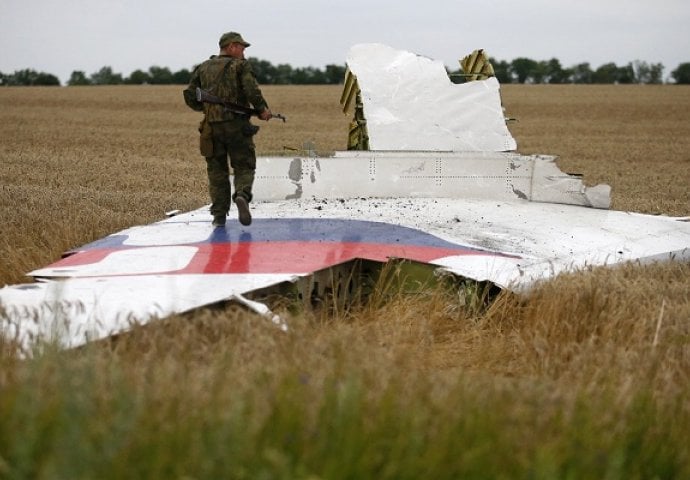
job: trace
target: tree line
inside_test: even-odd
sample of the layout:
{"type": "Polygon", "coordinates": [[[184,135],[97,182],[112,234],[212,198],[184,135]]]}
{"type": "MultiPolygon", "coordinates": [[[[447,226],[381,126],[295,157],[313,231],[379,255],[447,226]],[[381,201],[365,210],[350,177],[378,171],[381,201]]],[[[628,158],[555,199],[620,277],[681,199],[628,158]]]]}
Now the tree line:
{"type": "MultiPolygon", "coordinates": [[[[125,76],[120,73],[114,72],[110,66],[104,66],[98,71],[88,75],[83,71],[73,71],[67,82],[67,86],[104,85],[139,85],[143,84],[162,85],[177,84],[184,85],[189,83],[192,73],[188,68],[173,72],[168,67],[152,66],[146,71],[138,69],[125,76]]],[[[338,84],[343,82],[346,66],[328,65],[323,69],[311,67],[295,68],[286,64],[273,65],[268,61],[253,58],[249,58],[259,84],[338,84]]],[[[7,86],[61,86],[60,80],[55,75],[30,69],[23,69],[10,74],[4,74],[0,71],[0,85],[7,86]]]]}
{"type": "MultiPolygon", "coordinates": [[[[509,62],[491,60],[495,75],[500,83],[561,84],[565,83],[582,84],[659,84],[664,83],[663,73],[664,67],[662,63],[649,63],[637,60],[621,67],[612,62],[604,64],[594,70],[587,61],[567,68],[562,67],[560,61],[555,58],[545,61],[536,61],[530,58],[520,57],[509,62]]],[[[684,63],[670,73],[676,83],[690,83],[690,63],[684,63]]]]}
{"type": "MultiPolygon", "coordinates": [[[[491,59],[495,74],[500,83],[565,84],[660,84],[665,82],[663,75],[664,67],[662,63],[649,63],[637,60],[626,65],[619,66],[612,62],[604,64],[594,69],[586,62],[564,68],[558,59],[554,58],[546,61],[537,61],[523,56],[510,61],[491,59]]],[[[338,84],[343,82],[346,66],[331,64],[322,69],[311,67],[294,68],[287,64],[272,65],[269,61],[250,57],[248,61],[252,64],[258,83],[266,85],[281,85],[338,84]]],[[[137,69],[126,76],[116,72],[108,65],[88,75],[83,71],[73,71],[67,82],[67,86],[98,85],[185,84],[189,83],[192,72],[186,68],[175,72],[166,67],[152,66],[146,71],[137,69]]],[[[55,75],[30,69],[23,69],[10,74],[0,73],[0,85],[5,86],[57,86],[61,85],[60,80],[55,75]]],[[[675,84],[690,84],[690,61],[681,64],[669,74],[675,84]]],[[[460,83],[464,81],[461,69],[453,71],[447,69],[452,82],[460,83]]]]}

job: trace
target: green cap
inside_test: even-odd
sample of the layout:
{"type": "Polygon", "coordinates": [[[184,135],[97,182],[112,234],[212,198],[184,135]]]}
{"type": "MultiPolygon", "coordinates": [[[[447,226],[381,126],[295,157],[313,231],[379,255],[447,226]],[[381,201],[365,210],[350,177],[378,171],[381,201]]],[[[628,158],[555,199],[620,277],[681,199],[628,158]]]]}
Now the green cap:
{"type": "Polygon", "coordinates": [[[250,43],[246,42],[239,33],[235,32],[228,32],[223,34],[220,38],[219,43],[220,48],[224,48],[226,46],[231,43],[240,43],[246,47],[250,47],[250,43]]]}

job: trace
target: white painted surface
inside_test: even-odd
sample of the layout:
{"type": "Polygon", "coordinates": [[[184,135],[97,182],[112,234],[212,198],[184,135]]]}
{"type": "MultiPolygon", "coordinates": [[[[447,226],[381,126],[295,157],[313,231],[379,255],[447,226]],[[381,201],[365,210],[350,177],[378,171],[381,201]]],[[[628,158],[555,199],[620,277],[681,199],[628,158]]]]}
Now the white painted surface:
{"type": "MultiPolygon", "coordinates": [[[[89,341],[104,338],[115,333],[126,331],[136,324],[143,324],[155,318],[160,318],[236,297],[253,290],[293,279],[293,275],[252,274],[248,275],[155,275],[80,277],[22,285],[6,286],[0,290],[0,298],[5,310],[2,329],[6,336],[17,340],[21,345],[28,346],[38,339],[54,341],[67,348],[81,345],[89,341]]],[[[267,311],[261,310],[261,314],[268,316],[267,311]]]]}
{"type": "Polygon", "coordinates": [[[494,78],[454,85],[449,79],[443,63],[405,51],[397,50],[382,44],[360,44],[352,47],[347,56],[347,65],[356,76],[361,91],[371,150],[421,151],[511,151],[518,148],[506,125],[499,92],[499,82],[494,78]]]}
{"type": "MultiPolygon", "coordinates": [[[[535,282],[587,266],[612,265],[627,261],[677,260],[690,261],[690,223],[670,218],[555,204],[535,203],[524,200],[504,201],[481,199],[415,198],[322,198],[256,202],[252,204],[254,219],[306,218],[317,219],[352,219],[387,223],[420,230],[452,243],[515,255],[520,258],[462,255],[439,258],[430,263],[466,277],[491,281],[502,287],[520,291],[531,288],[535,282]]],[[[181,242],[177,247],[153,247],[159,259],[149,265],[147,255],[120,256],[121,263],[110,259],[68,272],[63,268],[45,268],[34,271],[33,275],[57,279],[40,283],[10,286],[0,289],[0,301],[4,306],[7,319],[2,327],[6,334],[27,345],[38,336],[57,339],[62,345],[70,347],[128,329],[133,322],[140,323],[224,300],[236,299],[285,328],[265,307],[246,302],[242,295],[253,290],[295,279],[310,272],[271,274],[184,274],[168,275],[134,274],[186,263],[191,246],[183,243],[209,235],[211,217],[205,207],[154,224],[127,229],[128,234],[143,248],[133,250],[145,253],[144,244],[181,242]]],[[[242,228],[231,221],[228,228],[242,228]]]]}
{"type": "Polygon", "coordinates": [[[523,199],[533,201],[579,205],[606,208],[610,206],[610,186],[584,187],[581,177],[564,173],[555,164],[556,157],[541,155],[524,155],[502,152],[391,152],[352,151],[338,152],[332,157],[258,157],[254,192],[256,200],[287,200],[309,198],[350,198],[373,197],[484,199],[508,200],[523,199]]]}
{"type": "Polygon", "coordinates": [[[588,266],[612,265],[628,261],[690,261],[690,223],[674,218],[556,204],[535,203],[524,200],[502,201],[479,199],[419,198],[388,198],[376,199],[356,198],[345,201],[316,199],[312,200],[264,202],[254,207],[255,217],[291,217],[368,219],[419,229],[451,242],[520,256],[520,259],[493,257],[480,258],[464,256],[451,257],[433,262],[464,276],[480,280],[489,280],[505,288],[524,291],[539,280],[550,278],[564,271],[572,271],[588,266]]]}

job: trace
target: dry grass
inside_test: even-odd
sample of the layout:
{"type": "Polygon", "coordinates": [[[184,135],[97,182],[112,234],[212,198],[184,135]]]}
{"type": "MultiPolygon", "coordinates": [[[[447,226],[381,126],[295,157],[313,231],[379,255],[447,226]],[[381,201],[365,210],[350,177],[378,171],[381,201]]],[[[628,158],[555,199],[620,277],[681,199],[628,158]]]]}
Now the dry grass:
{"type": "MultiPolygon", "coordinates": [[[[504,292],[486,311],[467,308],[458,301],[458,293],[438,289],[368,304],[336,317],[307,312],[292,315],[288,335],[237,307],[203,311],[142,327],[111,344],[102,343],[68,354],[51,353],[26,364],[3,352],[0,369],[0,476],[19,478],[225,477],[420,478],[496,477],[569,478],[681,478],[690,475],[690,300],[687,263],[600,269],[558,277],[523,299],[504,292]]],[[[0,222],[10,226],[0,233],[0,283],[20,283],[25,272],[54,261],[65,250],[135,224],[155,221],[172,208],[188,210],[207,203],[204,164],[196,149],[198,115],[183,107],[180,87],[0,88],[0,222]]],[[[679,86],[507,86],[502,89],[507,113],[520,121],[510,125],[523,153],[559,154],[563,169],[584,174],[588,183],[611,183],[614,208],[673,215],[689,215],[690,88],[679,86]]],[[[256,144],[260,153],[275,153],[313,141],[320,151],[344,149],[348,119],[338,111],[339,87],[265,87],[272,110],[286,114],[289,123],[264,123],[256,144]]]]}
{"type": "Polygon", "coordinates": [[[546,153],[560,155],[559,164],[565,171],[584,174],[587,184],[606,183],[613,187],[612,209],[671,215],[687,215],[690,211],[690,103],[690,88],[683,86],[623,85],[610,86],[552,85],[531,86],[507,85],[501,88],[507,114],[518,119],[510,128],[522,153],[546,153]]]}
{"type": "MultiPolygon", "coordinates": [[[[0,275],[0,283],[22,282],[25,272],[52,262],[65,250],[132,225],[160,219],[163,212],[177,208],[188,210],[207,203],[204,163],[196,151],[198,114],[187,109],[181,99],[181,87],[122,86],[114,87],[24,88],[0,88],[0,185],[0,221],[12,228],[4,229],[0,242],[0,256],[5,260],[0,275]]],[[[507,113],[520,121],[510,124],[521,152],[559,154],[563,169],[585,174],[587,183],[609,183],[613,188],[613,208],[685,216],[690,210],[690,88],[683,86],[550,86],[504,85],[503,98],[507,113]]],[[[288,116],[288,123],[268,122],[256,139],[259,154],[287,152],[311,141],[320,152],[345,149],[348,118],[339,111],[339,86],[277,86],[263,88],[273,109],[288,116]]]]}

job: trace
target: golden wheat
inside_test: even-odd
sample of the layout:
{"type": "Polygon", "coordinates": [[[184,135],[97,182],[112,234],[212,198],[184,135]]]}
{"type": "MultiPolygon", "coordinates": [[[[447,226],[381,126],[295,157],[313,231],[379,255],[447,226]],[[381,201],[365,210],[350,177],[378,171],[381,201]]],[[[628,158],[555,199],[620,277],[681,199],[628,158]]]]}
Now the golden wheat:
{"type": "MultiPolygon", "coordinates": [[[[197,151],[197,113],[188,110],[182,102],[181,87],[121,86],[113,87],[27,88],[0,88],[0,147],[1,169],[0,220],[7,227],[2,229],[0,283],[23,282],[25,273],[57,259],[63,251],[127,227],[160,219],[164,211],[178,208],[186,211],[207,203],[204,163],[197,151]]],[[[313,322],[299,334],[319,344],[323,334],[345,355],[352,344],[363,345],[353,356],[369,355],[384,366],[414,359],[424,369],[489,371],[502,375],[592,378],[585,372],[603,362],[617,364],[616,375],[633,375],[635,362],[654,351],[650,345],[654,322],[663,306],[662,342],[688,338],[681,321],[688,316],[687,267],[672,266],[624,269],[567,276],[539,290],[526,304],[505,293],[481,318],[467,318],[460,308],[457,319],[447,310],[452,302],[437,301],[414,308],[406,305],[396,308],[369,314],[377,321],[366,321],[366,315],[353,322],[313,329],[313,322]],[[638,353],[629,348],[630,337],[640,344],[638,353]]],[[[522,152],[559,154],[563,168],[584,174],[589,183],[606,182],[613,186],[613,207],[687,216],[690,138],[690,88],[671,86],[544,86],[510,85],[503,87],[503,99],[508,115],[519,119],[510,125],[522,152]]],[[[320,152],[344,149],[349,118],[339,110],[339,86],[263,88],[273,110],[285,114],[289,122],[264,122],[256,143],[259,154],[298,150],[311,141],[320,152]]],[[[683,355],[664,364],[685,368],[688,360],[683,355]]],[[[197,357],[204,350],[192,342],[197,357]]]]}

